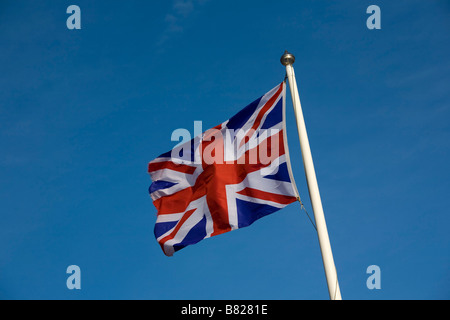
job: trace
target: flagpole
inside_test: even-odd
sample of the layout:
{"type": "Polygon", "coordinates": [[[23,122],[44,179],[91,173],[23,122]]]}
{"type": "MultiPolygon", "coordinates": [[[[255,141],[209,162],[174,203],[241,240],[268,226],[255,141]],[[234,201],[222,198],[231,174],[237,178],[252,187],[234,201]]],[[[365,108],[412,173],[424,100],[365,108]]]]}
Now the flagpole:
{"type": "Polygon", "coordinates": [[[298,130],[299,137],[303,161],[308,188],[315,219],[320,248],[328,287],[329,295],[331,300],[342,300],[335,266],[326,224],[320,195],[316,176],[311,152],[305,124],[298,91],[293,65],[295,58],[291,53],[285,51],[280,60],[282,64],[286,67],[286,71],[289,83],[298,130]]]}

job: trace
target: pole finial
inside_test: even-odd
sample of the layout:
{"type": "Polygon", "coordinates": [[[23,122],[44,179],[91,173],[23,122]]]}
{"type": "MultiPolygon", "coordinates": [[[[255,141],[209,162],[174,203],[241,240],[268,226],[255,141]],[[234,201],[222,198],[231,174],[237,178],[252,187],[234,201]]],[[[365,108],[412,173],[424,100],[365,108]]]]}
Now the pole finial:
{"type": "Polygon", "coordinates": [[[285,52],[282,56],[280,60],[281,64],[285,65],[283,66],[292,65],[295,61],[295,56],[287,51],[286,49],[285,52]]]}

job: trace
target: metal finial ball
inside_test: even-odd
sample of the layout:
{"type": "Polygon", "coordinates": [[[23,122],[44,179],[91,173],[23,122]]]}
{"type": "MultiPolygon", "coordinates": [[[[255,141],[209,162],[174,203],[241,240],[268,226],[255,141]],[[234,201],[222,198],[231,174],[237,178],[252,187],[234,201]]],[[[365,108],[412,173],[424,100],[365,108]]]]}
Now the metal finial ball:
{"type": "Polygon", "coordinates": [[[281,64],[285,65],[283,66],[292,65],[295,61],[295,57],[294,55],[290,53],[286,50],[284,54],[282,56],[280,60],[281,64]]]}

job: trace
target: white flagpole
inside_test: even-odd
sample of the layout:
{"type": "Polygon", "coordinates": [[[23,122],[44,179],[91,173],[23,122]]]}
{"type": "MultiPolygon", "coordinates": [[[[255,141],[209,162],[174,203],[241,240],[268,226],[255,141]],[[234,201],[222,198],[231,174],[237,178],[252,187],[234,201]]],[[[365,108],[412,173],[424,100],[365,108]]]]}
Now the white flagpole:
{"type": "Polygon", "coordinates": [[[286,51],[281,58],[281,63],[285,66],[289,83],[297,125],[306,178],[310,197],[315,219],[318,236],[325,272],[329,294],[331,300],[342,300],[337,275],[328,234],[321,200],[317,181],[312,157],[308,138],[300,101],[294,70],[292,65],[296,58],[291,54],[286,51]]]}

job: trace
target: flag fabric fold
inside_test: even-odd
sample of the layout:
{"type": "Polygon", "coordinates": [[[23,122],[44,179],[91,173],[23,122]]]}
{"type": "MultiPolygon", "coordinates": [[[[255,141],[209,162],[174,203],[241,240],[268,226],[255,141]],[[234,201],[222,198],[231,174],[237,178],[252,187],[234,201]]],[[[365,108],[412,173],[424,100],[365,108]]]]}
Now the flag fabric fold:
{"type": "Polygon", "coordinates": [[[171,257],[174,252],[212,236],[248,226],[257,220],[281,209],[299,198],[290,167],[285,128],[285,106],[286,84],[283,82],[247,106],[227,121],[198,135],[191,140],[182,142],[172,150],[161,155],[149,163],[148,168],[152,181],[149,192],[157,211],[157,217],[154,230],[155,237],[166,255],[171,257]]]}

